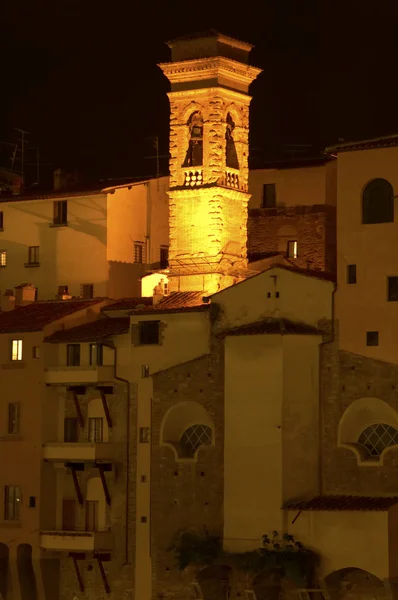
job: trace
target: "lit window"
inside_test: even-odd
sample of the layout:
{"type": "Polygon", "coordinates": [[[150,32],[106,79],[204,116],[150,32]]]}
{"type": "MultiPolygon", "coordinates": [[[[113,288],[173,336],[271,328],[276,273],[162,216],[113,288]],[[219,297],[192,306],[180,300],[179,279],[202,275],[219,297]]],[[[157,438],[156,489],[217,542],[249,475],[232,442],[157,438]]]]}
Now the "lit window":
{"type": "Polygon", "coordinates": [[[0,251],[0,267],[5,267],[7,264],[7,253],[5,250],[1,250],[3,251],[0,251]]]}
{"type": "Polygon", "coordinates": [[[287,244],[287,257],[290,258],[296,259],[298,255],[298,245],[297,241],[288,241],[287,244]]]}
{"type": "Polygon", "coordinates": [[[28,248],[28,264],[31,265],[35,265],[39,264],[39,246],[32,246],[28,248]]]}
{"type": "Polygon", "coordinates": [[[20,403],[9,403],[8,406],[8,434],[18,434],[20,430],[20,403]]]}
{"type": "Polygon", "coordinates": [[[21,500],[21,490],[19,486],[6,486],[5,489],[4,519],[8,521],[11,520],[20,520],[21,500]]]}
{"type": "Polygon", "coordinates": [[[103,440],[103,419],[100,417],[88,418],[88,441],[90,442],[101,443],[103,440]]]}
{"type": "Polygon", "coordinates": [[[12,340],[11,351],[11,360],[14,361],[21,361],[22,359],[22,340],[12,340]]]}
{"type": "Polygon", "coordinates": [[[395,428],[387,424],[375,424],[368,427],[362,432],[358,439],[358,443],[366,448],[370,457],[379,457],[383,452],[387,448],[398,444],[398,430],[395,428]]]}

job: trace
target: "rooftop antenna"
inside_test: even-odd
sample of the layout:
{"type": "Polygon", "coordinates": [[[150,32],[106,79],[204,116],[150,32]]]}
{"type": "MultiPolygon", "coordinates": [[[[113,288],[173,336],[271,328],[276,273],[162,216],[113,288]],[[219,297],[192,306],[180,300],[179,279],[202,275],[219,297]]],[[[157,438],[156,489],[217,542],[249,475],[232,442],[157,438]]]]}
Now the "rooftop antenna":
{"type": "Polygon", "coordinates": [[[11,169],[14,170],[15,161],[16,159],[19,148],[20,146],[21,158],[21,164],[20,173],[23,179],[24,173],[24,164],[25,152],[26,136],[30,133],[26,131],[19,128],[14,128],[18,135],[19,136],[16,144],[14,150],[11,161],[11,169]]]}
{"type": "Polygon", "coordinates": [[[160,155],[159,152],[159,137],[157,136],[152,136],[144,139],[151,140],[152,140],[153,144],[153,148],[155,149],[156,154],[153,156],[147,156],[143,158],[148,159],[155,159],[156,157],[156,177],[159,178],[160,176],[160,159],[163,158],[169,158],[169,154],[165,155],[160,155]]]}

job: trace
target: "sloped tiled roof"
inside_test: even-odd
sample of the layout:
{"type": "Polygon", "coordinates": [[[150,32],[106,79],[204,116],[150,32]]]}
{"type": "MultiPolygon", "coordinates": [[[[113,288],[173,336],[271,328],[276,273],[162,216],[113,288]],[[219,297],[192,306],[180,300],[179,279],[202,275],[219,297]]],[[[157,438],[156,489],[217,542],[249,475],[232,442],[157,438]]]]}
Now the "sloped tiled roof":
{"type": "Polygon", "coordinates": [[[324,151],[328,154],[338,153],[348,151],[364,150],[382,148],[398,146],[398,134],[394,134],[386,136],[364,140],[344,142],[331,146],[327,147],[324,151]]]}
{"type": "Polygon", "coordinates": [[[383,511],[387,510],[394,505],[398,503],[398,497],[380,497],[362,496],[340,495],[333,495],[329,496],[318,496],[306,501],[292,501],[285,503],[284,508],[288,510],[309,511],[383,511]]]}
{"type": "Polygon", "coordinates": [[[82,300],[46,301],[38,301],[25,306],[19,306],[12,310],[0,313],[0,333],[17,332],[26,332],[39,331],[45,326],[52,322],[67,316],[68,315],[103,301],[103,299],[82,300]]]}
{"type": "Polygon", "coordinates": [[[113,318],[104,317],[97,320],[73,328],[61,330],[45,338],[44,342],[55,343],[84,342],[90,342],[101,341],[115,335],[123,334],[129,331],[130,323],[129,317],[113,318]]]}
{"type": "Polygon", "coordinates": [[[153,297],[137,297],[135,298],[125,298],[117,300],[115,303],[108,305],[102,309],[105,312],[111,311],[126,310],[131,310],[136,308],[140,305],[151,306],[153,303],[153,297]]]}
{"type": "Polygon", "coordinates": [[[252,335],[274,334],[285,335],[295,334],[302,335],[319,335],[322,333],[317,329],[307,324],[294,322],[287,319],[267,318],[249,324],[241,325],[219,333],[217,337],[252,335]]]}
{"type": "Polygon", "coordinates": [[[164,312],[172,313],[170,312],[189,312],[207,309],[209,305],[203,302],[204,293],[201,291],[193,291],[191,292],[173,292],[168,296],[164,297],[162,301],[157,304],[143,308],[136,309],[130,312],[131,315],[144,314],[165,313],[164,312]]]}

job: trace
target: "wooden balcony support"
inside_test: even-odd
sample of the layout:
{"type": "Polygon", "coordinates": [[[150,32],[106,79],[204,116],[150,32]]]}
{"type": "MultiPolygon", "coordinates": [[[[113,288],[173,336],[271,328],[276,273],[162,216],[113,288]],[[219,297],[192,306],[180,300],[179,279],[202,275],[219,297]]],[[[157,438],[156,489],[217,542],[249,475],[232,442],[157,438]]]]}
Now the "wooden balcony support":
{"type": "Polygon", "coordinates": [[[94,556],[97,560],[98,566],[104,586],[105,592],[110,595],[110,587],[105,570],[102,562],[106,562],[111,560],[111,558],[110,554],[102,554],[99,553],[94,556]]]}
{"type": "Polygon", "coordinates": [[[110,506],[111,504],[111,499],[108,486],[105,475],[105,471],[106,472],[112,471],[112,465],[107,463],[96,463],[96,467],[98,468],[99,474],[102,484],[105,497],[107,505],[110,506]]]}
{"type": "Polygon", "coordinates": [[[85,591],[83,578],[80,569],[78,561],[85,560],[86,557],[84,553],[69,553],[69,555],[72,559],[76,576],[78,583],[80,591],[84,593],[84,591],[85,591]]]}

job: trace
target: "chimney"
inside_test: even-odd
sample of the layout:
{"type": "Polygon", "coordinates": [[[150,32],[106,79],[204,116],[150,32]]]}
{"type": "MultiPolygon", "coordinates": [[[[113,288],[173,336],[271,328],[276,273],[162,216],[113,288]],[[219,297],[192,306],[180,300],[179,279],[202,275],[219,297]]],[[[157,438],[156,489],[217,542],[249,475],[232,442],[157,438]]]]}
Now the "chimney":
{"type": "Polygon", "coordinates": [[[164,290],[162,282],[164,282],[162,278],[157,285],[155,287],[153,291],[153,305],[157,305],[158,304],[163,300],[164,296],[164,290]]]}
{"type": "Polygon", "coordinates": [[[77,172],[69,173],[60,168],[53,171],[53,183],[54,191],[62,191],[66,190],[71,187],[75,186],[78,182],[78,176],[77,172]]]}
{"type": "Polygon", "coordinates": [[[15,288],[15,306],[24,306],[34,302],[36,299],[36,295],[37,289],[31,284],[21,284],[15,288]]]}
{"type": "Polygon", "coordinates": [[[56,296],[56,300],[69,300],[73,297],[69,294],[68,287],[69,286],[64,286],[66,285],[62,286],[58,286],[58,292],[56,296]]]}
{"type": "Polygon", "coordinates": [[[12,289],[8,289],[8,291],[7,289],[2,297],[1,295],[1,311],[9,311],[14,309],[15,307],[15,297],[14,292],[12,289]]]}

